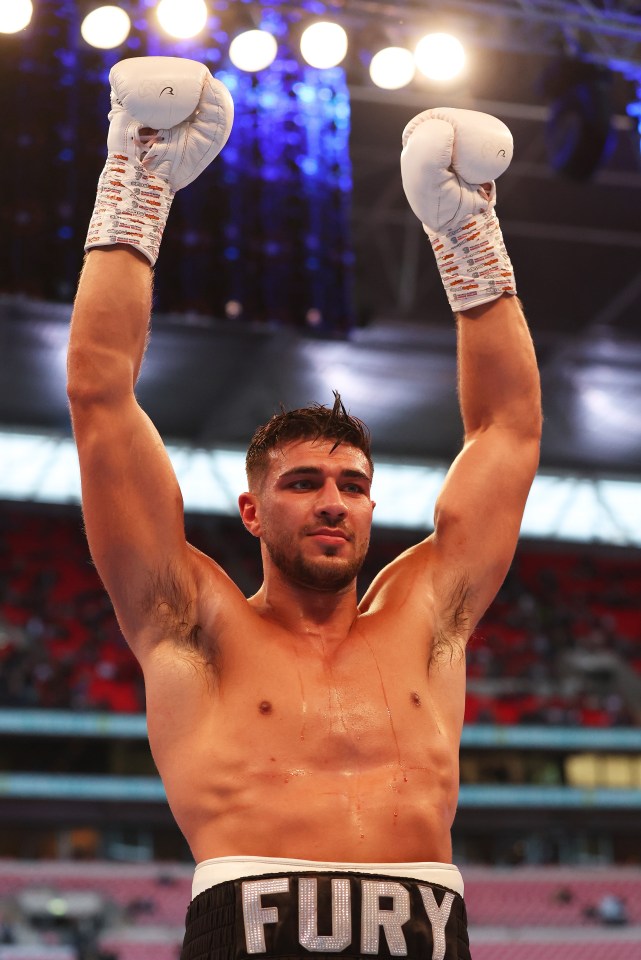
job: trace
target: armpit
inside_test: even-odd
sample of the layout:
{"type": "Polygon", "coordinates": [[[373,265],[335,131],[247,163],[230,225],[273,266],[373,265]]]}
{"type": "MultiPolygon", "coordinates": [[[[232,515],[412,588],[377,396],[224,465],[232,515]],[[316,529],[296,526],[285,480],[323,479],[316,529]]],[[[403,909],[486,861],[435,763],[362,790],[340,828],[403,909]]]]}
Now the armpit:
{"type": "Polygon", "coordinates": [[[161,628],[166,637],[174,640],[186,649],[203,654],[202,632],[201,625],[196,622],[194,616],[195,598],[185,580],[173,566],[169,565],[163,569],[150,574],[148,588],[141,602],[143,615],[161,628]]]}
{"type": "Polygon", "coordinates": [[[428,668],[434,662],[452,661],[463,656],[470,628],[469,609],[469,603],[471,588],[467,575],[460,575],[453,583],[450,589],[446,593],[443,604],[439,606],[435,624],[434,639],[428,668]]]}

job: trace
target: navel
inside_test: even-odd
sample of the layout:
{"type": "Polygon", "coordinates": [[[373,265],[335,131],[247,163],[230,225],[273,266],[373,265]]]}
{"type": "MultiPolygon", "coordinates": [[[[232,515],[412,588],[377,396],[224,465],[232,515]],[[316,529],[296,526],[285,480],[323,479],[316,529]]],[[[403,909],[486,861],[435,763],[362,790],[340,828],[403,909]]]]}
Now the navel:
{"type": "Polygon", "coordinates": [[[421,699],[418,693],[413,690],[410,694],[410,700],[414,706],[419,707],[421,706],[421,699]]]}
{"type": "Polygon", "coordinates": [[[264,715],[268,715],[272,713],[273,708],[271,702],[264,700],[259,704],[258,708],[260,713],[264,715]]]}

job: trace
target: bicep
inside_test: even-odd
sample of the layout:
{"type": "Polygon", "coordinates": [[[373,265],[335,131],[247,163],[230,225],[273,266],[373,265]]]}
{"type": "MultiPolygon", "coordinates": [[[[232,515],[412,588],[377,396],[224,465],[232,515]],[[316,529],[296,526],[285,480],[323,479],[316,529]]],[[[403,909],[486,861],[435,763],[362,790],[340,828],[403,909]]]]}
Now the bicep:
{"type": "Polygon", "coordinates": [[[124,632],[128,637],[137,633],[143,625],[144,599],[154,575],[170,563],[188,573],[189,551],[185,540],[182,497],[173,469],[159,434],[132,394],[115,403],[93,403],[72,409],[74,430],[80,462],[84,521],[91,554],[112,601],[124,632]]]}
{"type": "Polygon", "coordinates": [[[436,504],[433,544],[433,572],[435,577],[463,578],[468,586],[468,604],[472,628],[492,601],[507,573],[515,551],[526,501],[538,464],[539,448],[538,439],[523,438],[508,429],[492,427],[469,438],[463,449],[452,465],[436,504]]]}

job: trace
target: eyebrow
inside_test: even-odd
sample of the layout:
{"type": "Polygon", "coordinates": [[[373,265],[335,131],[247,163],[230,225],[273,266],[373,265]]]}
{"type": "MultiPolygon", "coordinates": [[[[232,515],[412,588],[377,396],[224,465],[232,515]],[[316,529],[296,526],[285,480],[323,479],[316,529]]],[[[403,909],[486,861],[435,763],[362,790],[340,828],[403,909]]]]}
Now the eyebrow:
{"type": "MultiPolygon", "coordinates": [[[[279,480],[293,475],[309,475],[319,476],[324,473],[320,468],[313,466],[302,466],[292,468],[279,475],[279,480]]],[[[354,469],[342,469],[339,475],[344,478],[350,478],[361,479],[371,484],[372,480],[367,474],[362,471],[354,469]]]]}

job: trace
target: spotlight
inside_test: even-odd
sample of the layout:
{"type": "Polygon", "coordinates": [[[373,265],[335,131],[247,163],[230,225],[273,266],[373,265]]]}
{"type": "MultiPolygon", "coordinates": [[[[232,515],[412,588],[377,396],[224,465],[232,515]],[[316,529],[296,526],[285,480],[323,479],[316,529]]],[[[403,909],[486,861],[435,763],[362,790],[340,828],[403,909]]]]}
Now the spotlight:
{"type": "Polygon", "coordinates": [[[118,7],[110,5],[106,5],[95,9],[85,17],[81,25],[81,34],[86,43],[96,48],[105,49],[111,49],[120,45],[124,42],[129,34],[131,26],[130,18],[125,11],[118,7]]]}
{"type": "Polygon", "coordinates": [[[415,62],[412,53],[407,49],[400,47],[387,47],[377,52],[372,58],[369,69],[370,76],[375,85],[381,88],[391,90],[400,89],[411,82],[415,73],[415,62]]]}
{"type": "Polygon", "coordinates": [[[239,34],[233,39],[229,49],[229,54],[231,61],[238,69],[249,72],[257,72],[266,68],[274,61],[277,53],[277,42],[273,35],[266,30],[254,29],[239,34]]]}
{"type": "Polygon", "coordinates": [[[607,157],[613,144],[611,124],[611,96],[612,74],[606,69],[575,59],[563,58],[552,62],[543,75],[539,85],[542,93],[552,99],[545,132],[548,157],[551,166],[556,172],[573,180],[582,181],[589,179],[607,157]]]}
{"type": "Polygon", "coordinates": [[[418,43],[415,52],[415,61],[418,68],[428,79],[443,81],[449,80],[460,74],[465,66],[466,56],[463,46],[459,40],[450,34],[442,33],[434,33],[424,36],[418,43]]]}
{"type": "Polygon", "coordinates": [[[207,21],[208,13],[204,0],[160,0],[156,8],[156,16],[163,30],[171,36],[177,39],[188,39],[194,37],[202,31],[207,21]]]}
{"type": "Polygon", "coordinates": [[[33,5],[31,0],[0,0],[0,33],[10,34],[18,32],[24,29],[30,23],[33,12],[33,5]]]}
{"type": "Polygon", "coordinates": [[[311,25],[304,30],[300,43],[301,54],[308,64],[319,69],[331,68],[340,64],[346,55],[348,44],[347,35],[344,29],[338,24],[327,21],[321,21],[311,25]]]}

